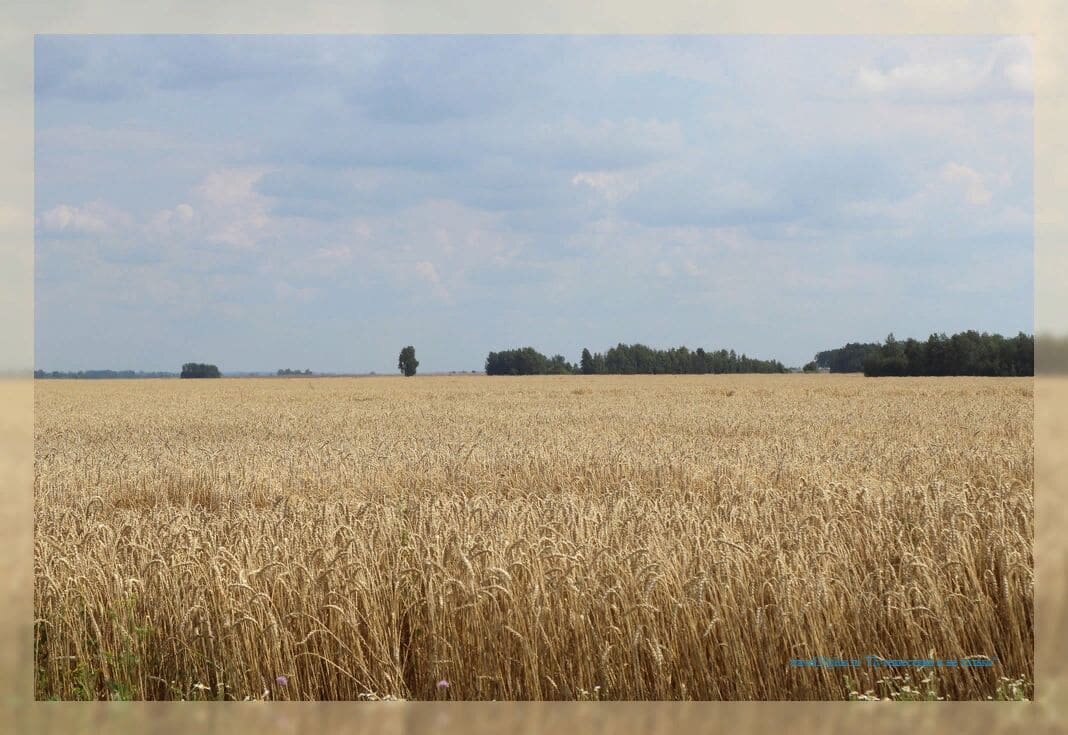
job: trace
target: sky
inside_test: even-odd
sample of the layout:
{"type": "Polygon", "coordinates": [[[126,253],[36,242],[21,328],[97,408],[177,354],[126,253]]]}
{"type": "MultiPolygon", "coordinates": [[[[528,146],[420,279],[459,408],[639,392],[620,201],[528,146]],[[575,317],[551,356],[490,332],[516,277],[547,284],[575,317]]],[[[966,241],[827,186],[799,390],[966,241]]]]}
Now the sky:
{"type": "Polygon", "coordinates": [[[104,368],[178,371],[183,362],[212,362],[225,371],[395,372],[399,349],[414,344],[422,371],[481,370],[488,351],[528,345],[576,361],[584,346],[599,352],[619,342],[729,349],[799,367],[819,351],[851,342],[974,329],[1012,335],[1033,330],[1033,109],[1031,40],[1021,36],[107,36],[37,36],[35,48],[35,362],[45,371],[104,368]]]}

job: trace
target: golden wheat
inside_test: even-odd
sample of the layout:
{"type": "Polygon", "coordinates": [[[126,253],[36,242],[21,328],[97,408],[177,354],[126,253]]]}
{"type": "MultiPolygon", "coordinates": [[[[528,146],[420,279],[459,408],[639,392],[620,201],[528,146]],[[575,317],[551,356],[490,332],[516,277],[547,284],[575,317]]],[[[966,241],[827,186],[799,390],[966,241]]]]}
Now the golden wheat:
{"type": "Polygon", "coordinates": [[[35,627],[38,698],[505,699],[815,699],[912,693],[930,683],[930,670],[791,668],[789,659],[822,656],[863,659],[997,657],[993,668],[938,669],[938,695],[956,699],[996,697],[1011,681],[1033,681],[1033,440],[1031,379],[875,379],[846,376],[794,376],[464,377],[186,381],[37,381],[35,435],[35,627]]]}

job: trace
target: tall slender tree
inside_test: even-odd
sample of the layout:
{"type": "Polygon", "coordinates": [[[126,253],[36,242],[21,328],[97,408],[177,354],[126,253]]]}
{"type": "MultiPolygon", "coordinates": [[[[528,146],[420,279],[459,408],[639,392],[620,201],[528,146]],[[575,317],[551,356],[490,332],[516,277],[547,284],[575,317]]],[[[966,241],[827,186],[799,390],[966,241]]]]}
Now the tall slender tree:
{"type": "Polygon", "coordinates": [[[590,375],[594,373],[594,364],[593,357],[588,348],[584,348],[582,351],[580,361],[580,369],[582,374],[590,375]]]}

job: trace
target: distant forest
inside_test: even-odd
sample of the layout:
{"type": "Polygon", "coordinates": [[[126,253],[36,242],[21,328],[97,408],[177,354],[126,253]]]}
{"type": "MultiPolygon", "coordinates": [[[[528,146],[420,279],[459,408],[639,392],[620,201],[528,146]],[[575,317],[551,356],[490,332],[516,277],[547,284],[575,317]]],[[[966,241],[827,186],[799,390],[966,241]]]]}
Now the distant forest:
{"type": "Polygon", "coordinates": [[[864,360],[872,353],[878,350],[882,346],[878,343],[849,343],[840,348],[822,351],[816,354],[814,362],[817,367],[827,369],[833,373],[855,373],[863,371],[864,360]]]}
{"type": "Polygon", "coordinates": [[[584,348],[578,365],[567,362],[562,355],[546,356],[531,347],[489,352],[484,368],[487,375],[584,374],[697,374],[722,373],[783,373],[788,371],[783,364],[775,360],[761,360],[737,354],[732,350],[705,351],[702,347],[691,352],[686,346],[664,350],[651,348],[642,344],[625,345],[621,343],[603,353],[593,353],[584,348]]]}
{"type": "Polygon", "coordinates": [[[221,373],[218,367],[214,364],[196,363],[187,363],[182,366],[180,378],[187,379],[204,379],[221,378],[221,373]]]}
{"type": "Polygon", "coordinates": [[[179,374],[170,372],[149,372],[126,370],[117,371],[113,370],[60,371],[54,371],[34,370],[34,377],[38,379],[124,379],[147,378],[177,378],[179,374]]]}
{"type": "MultiPolygon", "coordinates": [[[[891,333],[884,343],[849,343],[839,348],[820,351],[804,369],[807,373],[820,367],[833,373],[863,373],[867,376],[1033,376],[1035,371],[1035,336],[1022,333],[1012,337],[970,330],[948,336],[939,332],[922,341],[911,338],[899,341],[891,333]]],[[[485,363],[486,375],[665,374],[785,373],[790,371],[779,360],[762,360],[724,349],[710,351],[700,348],[692,351],[684,346],[659,350],[639,343],[629,345],[621,343],[602,353],[583,349],[578,364],[571,363],[559,354],[548,357],[530,346],[488,353],[485,363]]],[[[38,368],[33,374],[36,379],[103,379],[178,378],[179,373],[121,370],[47,371],[38,368]]],[[[1045,369],[1050,372],[1068,372],[1068,338],[1046,337],[1040,346],[1044,349],[1045,369]]],[[[185,363],[181,378],[222,377],[216,365],[185,363]]],[[[316,375],[309,370],[283,368],[274,373],[279,376],[316,375]]]]}
{"type": "Polygon", "coordinates": [[[947,337],[944,333],[931,334],[924,342],[914,339],[897,340],[892,333],[884,343],[849,343],[840,348],[818,352],[812,365],[827,369],[833,373],[852,373],[861,372],[869,376],[1030,376],[1034,374],[1034,336],[1021,333],[1012,338],[970,330],[947,337]]]}
{"type": "Polygon", "coordinates": [[[900,341],[889,335],[885,343],[876,350],[868,354],[863,363],[863,371],[866,376],[878,377],[887,376],[1034,376],[1034,337],[1023,333],[1011,338],[971,330],[948,337],[944,334],[933,334],[925,341],[910,339],[900,341]]]}

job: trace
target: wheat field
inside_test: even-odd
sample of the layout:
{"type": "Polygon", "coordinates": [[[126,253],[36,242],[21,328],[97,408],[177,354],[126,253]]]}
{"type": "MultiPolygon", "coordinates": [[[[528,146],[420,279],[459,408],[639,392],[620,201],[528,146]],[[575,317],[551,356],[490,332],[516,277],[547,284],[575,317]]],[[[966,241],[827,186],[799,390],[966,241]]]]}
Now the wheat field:
{"type": "Polygon", "coordinates": [[[34,608],[35,691],[37,699],[875,699],[1017,699],[1031,696],[1033,676],[1033,381],[1029,379],[914,378],[886,379],[822,375],[464,377],[90,381],[35,382],[34,608]],[[986,657],[991,667],[792,667],[791,660],[819,656],[871,660],[986,657]]]}

